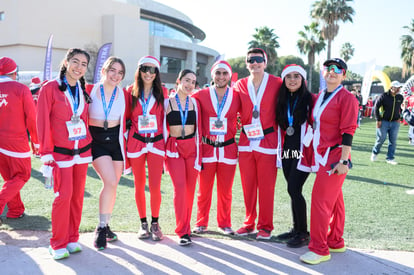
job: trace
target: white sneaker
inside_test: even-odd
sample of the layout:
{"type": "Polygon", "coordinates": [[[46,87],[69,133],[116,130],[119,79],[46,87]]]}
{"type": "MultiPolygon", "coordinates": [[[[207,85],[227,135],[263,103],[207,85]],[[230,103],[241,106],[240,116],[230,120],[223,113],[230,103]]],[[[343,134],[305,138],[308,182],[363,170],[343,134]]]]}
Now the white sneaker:
{"type": "Polygon", "coordinates": [[[49,250],[49,252],[52,256],[54,260],[58,260],[62,259],[70,257],[69,256],[69,251],[65,248],[54,250],[50,245],[49,250]]]}
{"type": "Polygon", "coordinates": [[[387,159],[386,162],[389,164],[393,165],[397,165],[399,163],[397,162],[393,159],[389,160],[391,159],[387,159]]]}
{"type": "Polygon", "coordinates": [[[195,226],[192,231],[194,233],[198,234],[202,234],[206,232],[207,231],[207,227],[205,226],[195,226]]]}
{"type": "Polygon", "coordinates": [[[235,233],[232,229],[231,227],[227,227],[221,228],[220,227],[218,228],[221,233],[227,235],[234,235],[235,233]]]}
{"type": "Polygon", "coordinates": [[[72,254],[73,253],[81,252],[82,250],[82,246],[77,242],[71,242],[70,244],[69,242],[66,248],[68,251],[68,252],[72,254]]]}
{"type": "Polygon", "coordinates": [[[373,162],[376,161],[377,157],[377,154],[372,153],[371,156],[370,160],[373,162]]]}

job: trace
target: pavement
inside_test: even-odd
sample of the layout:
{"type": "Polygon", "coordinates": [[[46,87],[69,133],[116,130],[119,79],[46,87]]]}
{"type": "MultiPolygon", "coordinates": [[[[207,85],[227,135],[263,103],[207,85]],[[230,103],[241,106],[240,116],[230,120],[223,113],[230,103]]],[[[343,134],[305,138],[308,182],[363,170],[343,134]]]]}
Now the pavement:
{"type": "Polygon", "coordinates": [[[72,274],[218,274],[414,274],[414,252],[365,250],[349,248],[343,253],[333,253],[330,261],[315,265],[303,264],[298,257],[307,251],[307,247],[295,248],[289,248],[283,244],[271,241],[257,241],[253,238],[228,237],[218,234],[192,236],[193,244],[187,247],[182,247],[177,244],[178,237],[168,234],[161,242],[155,242],[151,240],[139,240],[136,233],[118,233],[119,240],[108,244],[107,250],[97,251],[93,245],[94,233],[82,233],[79,241],[83,247],[83,251],[60,261],[53,260],[49,254],[48,247],[50,232],[42,231],[10,231],[0,230],[0,274],[4,275],[13,274],[59,274],[63,275],[72,274]]]}

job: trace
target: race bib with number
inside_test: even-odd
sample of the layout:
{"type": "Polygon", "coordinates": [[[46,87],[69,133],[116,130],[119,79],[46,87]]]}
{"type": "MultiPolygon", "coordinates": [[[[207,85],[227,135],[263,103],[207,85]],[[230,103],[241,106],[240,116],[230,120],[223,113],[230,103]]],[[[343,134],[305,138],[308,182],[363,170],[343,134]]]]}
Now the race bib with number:
{"type": "Polygon", "coordinates": [[[249,125],[244,125],[243,128],[248,139],[252,141],[256,140],[260,140],[264,138],[264,135],[263,130],[260,124],[247,124],[249,125]]]}
{"type": "Polygon", "coordinates": [[[87,133],[85,125],[82,119],[78,120],[80,121],[67,121],[66,123],[69,135],[69,140],[80,140],[86,138],[86,135],[87,133]]]}
{"type": "Polygon", "coordinates": [[[221,119],[216,118],[218,117],[210,117],[209,120],[209,127],[210,135],[226,135],[227,133],[227,118],[221,119]]]}
{"type": "Polygon", "coordinates": [[[138,132],[141,134],[152,133],[156,133],[158,129],[157,128],[157,123],[156,116],[154,115],[149,115],[143,116],[145,115],[142,115],[138,116],[138,132]]]}

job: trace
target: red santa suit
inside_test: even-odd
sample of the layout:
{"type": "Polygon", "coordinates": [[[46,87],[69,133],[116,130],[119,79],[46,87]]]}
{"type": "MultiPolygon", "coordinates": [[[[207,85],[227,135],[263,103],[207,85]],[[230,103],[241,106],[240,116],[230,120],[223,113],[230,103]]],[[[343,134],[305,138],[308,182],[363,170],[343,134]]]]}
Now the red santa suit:
{"type": "Polygon", "coordinates": [[[77,242],[79,237],[79,229],[83,204],[84,189],[86,180],[88,163],[92,162],[91,151],[91,136],[87,127],[88,123],[88,103],[85,98],[79,82],[77,84],[79,91],[79,104],[76,115],[80,116],[80,120],[85,126],[85,137],[80,139],[70,140],[70,134],[67,122],[70,122],[74,112],[73,100],[69,88],[64,92],[59,90],[60,79],[51,80],[41,88],[38,101],[38,111],[37,118],[38,132],[40,143],[40,152],[42,162],[55,161],[54,176],[54,186],[55,198],[52,209],[52,237],[50,241],[51,246],[54,250],[65,248],[69,242],[77,242]]]}
{"type": "Polygon", "coordinates": [[[8,211],[6,215],[9,218],[16,218],[24,213],[25,208],[20,196],[20,190],[29,179],[31,172],[31,157],[27,131],[28,130],[35,147],[39,148],[36,130],[36,116],[34,103],[30,91],[28,87],[6,76],[0,76],[0,173],[3,178],[4,182],[3,186],[0,192],[0,215],[7,203],[8,211]]]}
{"type": "MultiPolygon", "coordinates": [[[[152,217],[158,217],[161,203],[161,180],[165,154],[165,142],[163,138],[164,120],[164,108],[163,103],[157,104],[155,97],[151,94],[148,104],[147,110],[147,115],[156,115],[157,131],[153,133],[139,133],[138,125],[139,116],[143,115],[143,101],[140,99],[132,112],[127,117],[131,119],[132,124],[128,136],[127,151],[127,155],[131,164],[133,175],[134,173],[135,195],[136,204],[141,219],[146,217],[146,208],[145,187],[146,183],[145,162],[147,160],[148,168],[148,176],[151,204],[151,211],[152,217]]],[[[127,110],[130,112],[132,101],[132,85],[128,90],[128,99],[127,110]]]]}
{"type": "Polygon", "coordinates": [[[210,208],[215,175],[217,174],[217,221],[220,228],[231,227],[231,213],[232,189],[237,161],[237,145],[235,142],[235,136],[237,132],[237,113],[240,107],[240,101],[238,93],[234,92],[232,88],[228,88],[227,97],[222,110],[220,120],[226,119],[227,126],[225,135],[218,135],[210,132],[211,123],[209,118],[217,118],[218,114],[218,101],[215,89],[213,86],[194,93],[193,97],[196,98],[201,110],[201,127],[203,157],[202,158],[203,168],[200,173],[200,178],[199,189],[197,197],[197,217],[196,226],[208,226],[210,208]]]}
{"type": "Polygon", "coordinates": [[[309,250],[319,255],[329,255],[329,248],[340,248],[344,247],[343,235],[345,220],[345,210],[342,191],[342,185],[347,174],[338,175],[329,173],[333,166],[341,159],[342,135],[345,134],[353,135],[357,127],[358,107],[359,104],[355,96],[340,85],[332,93],[328,98],[323,101],[326,91],[320,93],[313,110],[314,124],[314,136],[313,143],[315,158],[315,162],[318,169],[312,193],[310,237],[309,250]]]}
{"type": "MultiPolygon", "coordinates": [[[[193,137],[184,139],[168,136],[168,131],[169,127],[168,120],[166,120],[166,129],[164,132],[164,137],[166,140],[166,164],[174,186],[174,205],[176,220],[176,227],[175,232],[180,238],[186,234],[191,235],[191,229],[190,224],[197,177],[201,168],[201,150],[200,145],[201,141],[200,128],[201,122],[199,106],[194,98],[190,97],[190,99],[194,107],[196,118],[195,132],[193,137]]],[[[171,98],[165,100],[164,109],[167,110],[169,102],[169,100],[174,100],[174,96],[169,97],[171,98]]]]}
{"type": "Polygon", "coordinates": [[[276,164],[276,159],[278,142],[275,118],[275,111],[278,91],[283,81],[278,77],[264,73],[263,79],[257,94],[254,88],[251,77],[245,78],[238,81],[235,85],[234,89],[240,93],[241,108],[240,117],[244,130],[240,135],[239,143],[238,147],[239,151],[239,166],[244,196],[246,211],[246,215],[243,226],[249,231],[253,231],[255,227],[257,196],[259,199],[259,217],[256,229],[265,230],[269,232],[273,230],[273,217],[274,191],[277,173],[276,164]],[[260,140],[249,140],[246,135],[246,125],[260,124],[263,131],[264,137],[260,140]],[[252,116],[255,106],[260,115],[257,119],[252,116]]]}

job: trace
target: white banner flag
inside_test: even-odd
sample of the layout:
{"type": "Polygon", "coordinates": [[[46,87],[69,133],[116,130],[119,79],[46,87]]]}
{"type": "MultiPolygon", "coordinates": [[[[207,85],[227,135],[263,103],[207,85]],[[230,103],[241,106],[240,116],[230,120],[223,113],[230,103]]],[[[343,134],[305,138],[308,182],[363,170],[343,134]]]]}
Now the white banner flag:
{"type": "Polygon", "coordinates": [[[365,72],[362,85],[361,88],[362,104],[365,105],[367,104],[368,98],[370,94],[370,92],[372,81],[373,73],[375,69],[376,64],[376,60],[375,59],[368,62],[367,63],[365,72]]]}

